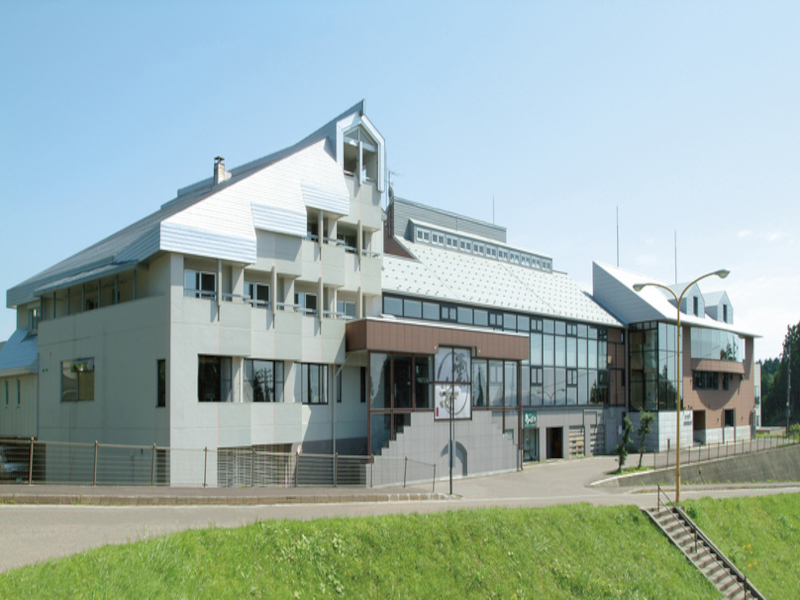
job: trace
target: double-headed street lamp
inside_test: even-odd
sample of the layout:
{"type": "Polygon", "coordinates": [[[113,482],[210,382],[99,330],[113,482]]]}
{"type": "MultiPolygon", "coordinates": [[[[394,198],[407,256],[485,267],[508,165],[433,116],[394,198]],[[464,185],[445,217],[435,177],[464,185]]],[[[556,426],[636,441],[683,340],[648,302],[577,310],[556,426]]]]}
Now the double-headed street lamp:
{"type": "Polygon", "coordinates": [[[677,381],[676,390],[676,460],[675,464],[676,494],[675,500],[676,504],[680,502],[681,475],[680,477],[680,440],[681,402],[680,391],[682,380],[680,367],[681,363],[681,302],[686,292],[702,279],[712,276],[717,276],[723,279],[729,275],[729,270],[721,269],[701,276],[694,280],[685,287],[679,296],[668,286],[656,282],[638,283],[633,286],[633,289],[638,292],[648,286],[658,287],[665,290],[671,294],[676,300],[677,314],[676,334],[677,338],[676,343],[676,377],[677,381]]]}

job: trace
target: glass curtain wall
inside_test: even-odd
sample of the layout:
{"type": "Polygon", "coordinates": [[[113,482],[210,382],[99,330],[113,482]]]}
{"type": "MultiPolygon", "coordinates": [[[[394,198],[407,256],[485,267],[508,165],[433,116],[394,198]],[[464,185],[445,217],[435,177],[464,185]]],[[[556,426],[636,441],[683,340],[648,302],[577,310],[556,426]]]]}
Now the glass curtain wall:
{"type": "Polygon", "coordinates": [[[371,454],[377,454],[410,423],[410,413],[417,410],[433,410],[434,404],[433,381],[433,356],[371,352],[369,356],[369,386],[370,450],[371,454]]]}
{"type": "Polygon", "coordinates": [[[630,325],[629,363],[630,367],[630,411],[642,411],[675,410],[676,387],[678,384],[676,340],[676,325],[656,322],[645,322],[630,325]]]}
{"type": "Polygon", "coordinates": [[[564,406],[608,403],[608,332],[606,328],[546,319],[531,319],[530,350],[530,367],[524,366],[523,371],[529,370],[531,378],[522,382],[522,400],[524,406],[564,406]]]}

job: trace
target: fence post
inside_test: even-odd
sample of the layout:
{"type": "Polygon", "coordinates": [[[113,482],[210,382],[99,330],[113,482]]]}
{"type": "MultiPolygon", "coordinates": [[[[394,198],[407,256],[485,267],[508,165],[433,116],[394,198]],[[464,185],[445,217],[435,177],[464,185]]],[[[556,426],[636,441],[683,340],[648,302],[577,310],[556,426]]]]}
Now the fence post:
{"type": "Polygon", "coordinates": [[[93,477],[93,481],[92,485],[96,487],[97,477],[97,469],[98,447],[98,443],[99,442],[95,441],[94,448],[94,456],[93,477]]]}
{"type": "Polygon", "coordinates": [[[671,440],[672,439],[668,438],[668,445],[666,459],[666,468],[669,468],[669,459],[671,451],[671,440]]]}
{"type": "Polygon", "coordinates": [[[251,446],[251,481],[250,488],[254,487],[254,477],[256,458],[256,451],[254,446],[251,446]]]}
{"type": "Polygon", "coordinates": [[[433,463],[433,478],[432,489],[432,493],[435,493],[436,472],[436,463],[433,463]]]}
{"type": "Polygon", "coordinates": [[[373,486],[373,480],[374,460],[374,456],[370,454],[369,467],[369,487],[372,488],[373,486]]]}
{"type": "Polygon", "coordinates": [[[151,486],[155,486],[155,478],[156,456],[156,444],[154,441],[153,446],[153,450],[151,470],[151,486]]]}
{"type": "Polygon", "coordinates": [[[337,451],[334,455],[334,467],[333,471],[334,479],[334,487],[338,487],[338,453],[337,451]]]}
{"type": "Polygon", "coordinates": [[[29,468],[29,472],[28,483],[30,486],[32,483],[33,459],[34,453],[34,439],[32,436],[30,439],[29,468]]]}
{"type": "Polygon", "coordinates": [[[208,446],[204,447],[204,473],[203,488],[207,487],[207,464],[208,450],[208,446]]]}
{"type": "Polygon", "coordinates": [[[406,488],[407,480],[407,471],[408,459],[406,455],[404,458],[404,478],[403,487],[406,488]]]}

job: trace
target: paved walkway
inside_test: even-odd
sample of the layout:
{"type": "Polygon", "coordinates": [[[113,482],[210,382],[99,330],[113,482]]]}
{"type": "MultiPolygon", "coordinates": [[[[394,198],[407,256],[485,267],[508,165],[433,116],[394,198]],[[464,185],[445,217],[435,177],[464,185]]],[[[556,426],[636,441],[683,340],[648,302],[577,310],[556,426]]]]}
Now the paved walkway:
{"type": "MultiPolygon", "coordinates": [[[[606,477],[617,466],[615,457],[592,457],[579,460],[554,461],[527,466],[523,471],[454,481],[453,496],[449,496],[449,481],[439,481],[433,494],[429,485],[422,488],[236,488],[216,489],[174,488],[31,486],[16,485],[0,486],[0,571],[112,543],[123,543],[186,529],[209,526],[232,527],[267,519],[307,519],[463,509],[489,506],[528,507],[584,502],[600,505],[632,504],[642,507],[656,506],[656,490],[648,488],[607,488],[589,485],[606,477]]],[[[707,495],[720,497],[800,492],[799,483],[735,486],[682,486],[682,497],[687,499],[707,495]]]]}

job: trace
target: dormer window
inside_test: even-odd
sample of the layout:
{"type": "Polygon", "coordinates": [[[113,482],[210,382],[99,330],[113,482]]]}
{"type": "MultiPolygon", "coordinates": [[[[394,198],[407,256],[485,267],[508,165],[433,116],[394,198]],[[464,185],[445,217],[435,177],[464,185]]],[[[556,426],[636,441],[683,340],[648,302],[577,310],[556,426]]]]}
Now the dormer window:
{"type": "Polygon", "coordinates": [[[40,309],[37,307],[28,310],[29,332],[30,336],[38,333],[38,325],[40,321],[40,309]]]}
{"type": "Polygon", "coordinates": [[[698,317],[699,313],[699,301],[697,296],[693,296],[692,298],[693,302],[693,315],[698,317]]]}
{"type": "Polygon", "coordinates": [[[728,321],[728,309],[727,305],[723,304],[722,306],[723,312],[723,322],[727,323],[728,321]]]}
{"type": "Polygon", "coordinates": [[[377,182],[378,176],[378,144],[362,127],[356,127],[344,134],[344,155],[343,159],[344,170],[347,175],[358,176],[360,184],[366,181],[377,182]]]}

